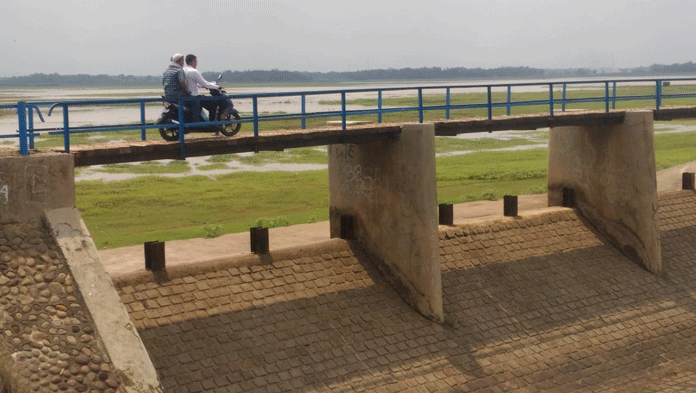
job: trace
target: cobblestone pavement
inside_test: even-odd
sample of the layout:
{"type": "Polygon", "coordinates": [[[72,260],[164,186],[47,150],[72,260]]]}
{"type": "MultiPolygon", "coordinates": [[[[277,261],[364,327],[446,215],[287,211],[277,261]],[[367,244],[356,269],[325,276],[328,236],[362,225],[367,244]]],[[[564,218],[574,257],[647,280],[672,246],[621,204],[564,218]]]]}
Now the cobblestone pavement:
{"type": "Polygon", "coordinates": [[[0,223],[0,336],[0,392],[97,392],[114,393],[121,387],[121,381],[108,357],[80,292],[74,283],[63,254],[48,230],[39,222],[21,224],[15,223],[0,223]]]}
{"type": "Polygon", "coordinates": [[[119,278],[116,282],[121,296],[137,326],[168,392],[378,391],[383,392],[672,392],[695,391],[696,357],[696,261],[693,257],[696,240],[696,196],[691,192],[678,192],[660,196],[664,273],[655,276],[626,258],[569,209],[558,209],[530,218],[481,222],[441,232],[445,324],[439,325],[423,318],[404,303],[374,269],[368,258],[352,243],[334,240],[294,252],[224,264],[171,269],[168,281],[154,282],[145,275],[119,278]]]}

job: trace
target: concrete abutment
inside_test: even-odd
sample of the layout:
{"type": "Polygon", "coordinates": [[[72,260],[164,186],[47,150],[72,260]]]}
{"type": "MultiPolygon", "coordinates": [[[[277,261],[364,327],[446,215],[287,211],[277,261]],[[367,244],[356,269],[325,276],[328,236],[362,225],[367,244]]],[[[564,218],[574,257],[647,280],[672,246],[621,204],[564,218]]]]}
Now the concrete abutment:
{"type": "Polygon", "coordinates": [[[73,157],[68,154],[36,154],[24,157],[13,155],[0,156],[0,295],[0,327],[14,334],[4,346],[0,344],[0,366],[5,365],[0,374],[9,372],[14,392],[37,391],[39,385],[73,384],[79,391],[113,388],[123,392],[162,392],[161,386],[154,367],[135,327],[99,258],[97,250],[75,206],[75,193],[73,157]],[[40,352],[61,360],[63,369],[61,378],[47,374],[46,380],[36,381],[33,370],[46,367],[26,347],[41,348],[40,352]],[[92,372],[98,371],[100,379],[87,381],[81,366],[92,372]],[[21,281],[12,277],[24,277],[21,281]]]}

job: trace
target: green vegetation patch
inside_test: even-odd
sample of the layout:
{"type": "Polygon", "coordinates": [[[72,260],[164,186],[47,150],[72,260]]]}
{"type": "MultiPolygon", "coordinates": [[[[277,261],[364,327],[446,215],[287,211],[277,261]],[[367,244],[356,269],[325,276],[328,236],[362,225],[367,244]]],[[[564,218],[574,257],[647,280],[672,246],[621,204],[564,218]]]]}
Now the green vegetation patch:
{"type": "Polygon", "coordinates": [[[328,220],[328,187],[327,170],[294,173],[282,172],[247,172],[218,176],[213,179],[202,176],[190,176],[178,178],[151,176],[116,182],[88,181],[76,183],[77,204],[97,246],[101,248],[131,245],[153,240],[169,240],[204,237],[211,232],[210,225],[214,226],[216,234],[242,232],[253,226],[259,219],[271,217],[286,217],[289,225],[304,223],[315,219],[328,220]]]}
{"type": "Polygon", "coordinates": [[[660,170],[684,163],[696,160],[696,132],[684,132],[682,133],[659,133],[654,136],[655,149],[656,169],[660,170]]]}
{"type": "Polygon", "coordinates": [[[296,148],[278,152],[272,151],[264,151],[250,155],[232,154],[228,154],[215,156],[211,156],[207,161],[213,163],[225,163],[234,161],[238,161],[242,164],[259,166],[272,163],[278,163],[285,164],[289,163],[298,164],[327,164],[328,160],[326,151],[313,147],[307,147],[303,148],[296,148]]]}
{"type": "Polygon", "coordinates": [[[464,139],[451,137],[436,137],[435,145],[437,154],[461,151],[467,151],[488,150],[530,145],[534,144],[543,143],[543,141],[536,141],[533,137],[529,139],[523,138],[513,138],[505,140],[502,139],[490,138],[464,139]]]}
{"type": "Polygon", "coordinates": [[[172,161],[166,164],[158,161],[150,161],[137,164],[114,164],[104,165],[102,168],[94,170],[100,172],[118,174],[124,173],[133,174],[154,174],[177,173],[185,173],[190,171],[190,167],[188,161],[172,161]]]}

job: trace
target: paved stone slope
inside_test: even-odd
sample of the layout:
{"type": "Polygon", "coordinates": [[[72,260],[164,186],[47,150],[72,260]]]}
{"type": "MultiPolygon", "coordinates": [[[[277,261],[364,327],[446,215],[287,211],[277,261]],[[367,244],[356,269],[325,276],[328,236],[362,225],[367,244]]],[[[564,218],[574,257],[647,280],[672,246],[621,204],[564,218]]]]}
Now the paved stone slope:
{"type": "Polygon", "coordinates": [[[104,351],[100,338],[96,335],[91,317],[67,267],[65,259],[51,235],[39,222],[25,224],[11,223],[0,224],[0,330],[2,337],[0,344],[0,393],[4,386],[14,393],[33,392],[116,392],[121,383],[104,351]]]}
{"type": "Polygon", "coordinates": [[[696,293],[695,245],[696,229],[696,198],[693,193],[679,192],[660,198],[665,271],[657,277],[630,261],[590,228],[570,209],[557,209],[536,217],[503,220],[458,227],[441,233],[446,324],[431,323],[408,307],[380,277],[366,257],[350,243],[336,240],[292,253],[274,254],[263,260],[252,256],[235,264],[221,264],[170,270],[170,281],[157,284],[144,275],[121,278],[117,284],[123,300],[136,323],[168,391],[177,392],[321,391],[448,392],[543,391],[566,392],[664,392],[693,390],[696,354],[696,303],[691,295],[696,293]]]}

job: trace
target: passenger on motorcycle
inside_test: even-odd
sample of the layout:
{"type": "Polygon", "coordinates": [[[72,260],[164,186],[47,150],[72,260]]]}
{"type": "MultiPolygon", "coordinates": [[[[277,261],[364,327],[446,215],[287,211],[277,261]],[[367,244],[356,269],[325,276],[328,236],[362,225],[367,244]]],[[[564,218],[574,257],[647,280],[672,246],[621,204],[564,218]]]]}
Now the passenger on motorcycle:
{"type": "MultiPolygon", "coordinates": [[[[205,88],[209,90],[214,89],[220,91],[221,87],[215,83],[209,82],[203,78],[201,74],[196,68],[198,63],[196,55],[188,54],[185,59],[186,65],[183,69],[185,74],[187,87],[193,97],[200,97],[199,88],[205,88]]],[[[200,116],[201,110],[201,106],[209,111],[209,119],[213,122],[216,118],[216,108],[222,104],[217,100],[195,100],[192,104],[192,113],[198,115],[197,121],[204,121],[200,116]]]]}
{"type": "Polygon", "coordinates": [[[184,58],[182,54],[177,53],[171,57],[171,62],[166,70],[164,71],[163,76],[162,83],[164,87],[164,99],[176,101],[187,96],[191,93],[186,83],[185,73],[183,69],[184,58]]]}

